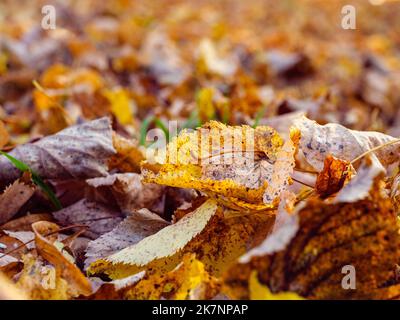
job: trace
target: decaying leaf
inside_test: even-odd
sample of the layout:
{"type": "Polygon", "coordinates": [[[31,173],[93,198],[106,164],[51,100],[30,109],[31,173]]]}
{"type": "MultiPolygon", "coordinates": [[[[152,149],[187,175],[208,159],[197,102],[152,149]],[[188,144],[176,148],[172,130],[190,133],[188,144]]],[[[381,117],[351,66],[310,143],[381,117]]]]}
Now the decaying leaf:
{"type": "Polygon", "coordinates": [[[17,180],[12,184],[6,188],[0,196],[0,225],[10,220],[18,211],[33,195],[35,191],[35,187],[26,178],[22,177],[22,178],[17,180]]]}
{"type": "Polygon", "coordinates": [[[171,257],[186,246],[191,240],[203,230],[211,218],[217,212],[217,206],[216,202],[212,200],[208,200],[195,210],[185,216],[177,222],[162,229],[156,233],[147,237],[133,245],[127,247],[118,252],[111,255],[104,259],[99,259],[90,265],[88,272],[93,274],[103,272],[107,274],[112,278],[121,278],[134,273],[130,270],[124,270],[124,266],[133,270],[145,266],[154,261],[171,257]]]}
{"type": "Polygon", "coordinates": [[[26,294],[31,300],[66,300],[76,295],[69,290],[68,282],[59,275],[54,267],[54,266],[48,264],[40,257],[36,257],[30,254],[23,256],[24,267],[19,276],[16,285],[18,289],[26,294]]]}
{"type": "Polygon", "coordinates": [[[135,173],[126,173],[122,174],[113,174],[106,177],[93,178],[86,181],[88,185],[96,189],[97,192],[111,194],[121,211],[126,212],[131,212],[138,209],[147,208],[156,212],[162,213],[163,209],[163,191],[166,189],[162,186],[151,184],[142,184],[140,175],[135,173]]]}
{"type": "MultiPolygon", "coordinates": [[[[342,160],[351,161],[373,148],[396,139],[392,137],[378,132],[369,132],[350,130],[339,124],[330,123],[323,126],[305,117],[303,117],[295,120],[295,125],[301,132],[300,147],[306,158],[308,163],[320,172],[323,168],[326,155],[331,155],[342,160]]],[[[376,155],[384,167],[398,161],[400,153],[400,143],[387,146],[376,151],[376,155]]]]}
{"type": "Polygon", "coordinates": [[[390,195],[395,208],[398,214],[400,210],[400,174],[397,174],[393,180],[391,188],[391,193],[390,195]]]}
{"type": "MultiPolygon", "coordinates": [[[[112,133],[110,121],[107,117],[67,128],[54,135],[43,138],[36,142],[18,146],[12,151],[9,154],[25,163],[43,178],[50,179],[89,178],[107,175],[107,161],[115,152],[112,141],[112,133]]],[[[5,183],[16,180],[20,175],[20,171],[13,166],[6,158],[0,157],[0,182],[5,183]]]]}
{"type": "Polygon", "coordinates": [[[323,199],[339,191],[350,177],[352,169],[351,164],[347,161],[335,158],[329,154],[325,159],[324,163],[324,167],[322,171],[318,174],[315,186],[317,192],[323,199]]]}
{"type": "MultiPolygon", "coordinates": [[[[226,275],[226,284],[232,289],[228,292],[233,292],[243,298],[248,296],[248,290],[237,284],[246,285],[253,270],[257,270],[260,283],[268,286],[272,293],[287,292],[294,292],[303,297],[315,299],[383,299],[396,298],[400,293],[400,287],[395,279],[395,268],[398,261],[400,252],[399,245],[400,239],[398,222],[389,200],[381,197],[379,193],[372,193],[370,197],[353,203],[326,204],[317,199],[310,200],[298,213],[298,223],[295,235],[291,232],[285,232],[284,225],[277,231],[283,235],[274,233],[259,247],[265,249],[257,249],[257,254],[247,254],[247,258],[241,258],[242,263],[233,267],[226,275]],[[347,290],[342,287],[343,274],[341,269],[346,266],[353,266],[356,271],[356,288],[352,290],[347,290]],[[276,239],[286,237],[281,246],[275,246],[276,239]],[[267,241],[271,242],[270,246],[265,245],[267,241]]],[[[287,227],[291,225],[294,221],[288,221],[287,227]]]]}
{"type": "Polygon", "coordinates": [[[210,121],[201,128],[193,132],[183,132],[168,145],[166,159],[157,173],[148,170],[144,172],[144,181],[171,186],[197,189],[217,198],[228,206],[232,205],[243,209],[266,209],[274,207],[279,197],[279,193],[290,184],[290,177],[294,164],[294,156],[299,135],[295,129],[291,133],[291,139],[284,144],[281,138],[271,127],[258,127],[254,129],[248,126],[236,127],[229,127],[214,121],[210,121]]]}
{"type": "MultiPolygon", "coordinates": [[[[373,155],[371,157],[367,157],[358,170],[357,173],[350,181],[337,195],[334,202],[355,202],[362,199],[366,198],[370,192],[374,192],[373,189],[377,179],[385,173],[385,170],[382,166],[378,159],[373,155]]],[[[378,188],[375,192],[379,192],[382,191],[378,188]]]]}
{"type": "Polygon", "coordinates": [[[74,263],[67,257],[67,253],[61,250],[54,244],[56,233],[59,229],[57,225],[51,222],[43,221],[33,223],[32,228],[35,234],[35,238],[36,248],[42,257],[53,265],[57,273],[57,276],[59,276],[66,280],[68,284],[69,290],[73,291],[75,295],[83,294],[84,295],[89,295],[92,291],[90,283],[74,263]],[[50,237],[48,240],[45,236],[50,237]]]}
{"type": "Polygon", "coordinates": [[[133,245],[139,242],[145,238],[154,234],[163,228],[168,226],[168,222],[162,219],[157,215],[145,209],[141,210],[132,212],[127,218],[120,223],[111,231],[102,235],[101,237],[89,243],[86,252],[86,259],[85,264],[88,268],[89,264],[99,259],[103,259],[123,249],[133,245]]]}
{"type": "Polygon", "coordinates": [[[9,134],[5,127],[3,122],[0,119],[0,148],[2,148],[8,143],[9,139],[10,139],[9,134]]]}
{"type": "Polygon", "coordinates": [[[176,300],[188,300],[211,299],[219,292],[219,285],[218,281],[206,272],[203,264],[195,258],[195,255],[188,254],[183,257],[183,261],[173,270],[165,274],[157,275],[159,274],[151,275],[137,283],[134,287],[125,293],[126,298],[131,299],[144,299],[149,300],[166,298],[176,300]]]}
{"type": "Polygon", "coordinates": [[[101,204],[83,199],[70,206],[53,213],[54,218],[63,226],[74,225],[85,225],[89,227],[84,234],[90,238],[94,239],[105,233],[110,231],[123,220],[123,216],[120,212],[116,210],[101,204]]]}

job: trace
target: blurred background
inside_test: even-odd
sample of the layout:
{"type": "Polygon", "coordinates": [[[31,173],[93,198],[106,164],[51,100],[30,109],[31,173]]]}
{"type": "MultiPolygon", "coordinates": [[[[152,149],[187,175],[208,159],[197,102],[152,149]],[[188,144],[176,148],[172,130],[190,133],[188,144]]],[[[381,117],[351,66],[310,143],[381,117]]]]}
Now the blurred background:
{"type": "Polygon", "coordinates": [[[303,113],[320,123],[337,122],[358,130],[376,130],[400,136],[400,2],[377,0],[316,1],[296,0],[157,1],[153,0],[139,1],[120,0],[110,1],[78,0],[72,1],[0,0],[0,118],[13,134],[13,144],[24,142],[34,137],[54,133],[72,124],[106,115],[112,116],[115,129],[125,136],[143,140],[140,133],[160,123],[167,125],[169,119],[178,120],[180,128],[197,126],[211,118],[231,124],[270,124],[283,131],[298,114],[303,113]],[[350,4],[356,9],[356,30],[342,29],[342,7],[350,4]],[[56,13],[55,28],[47,30],[42,27],[43,5],[53,5],[56,13]]]}

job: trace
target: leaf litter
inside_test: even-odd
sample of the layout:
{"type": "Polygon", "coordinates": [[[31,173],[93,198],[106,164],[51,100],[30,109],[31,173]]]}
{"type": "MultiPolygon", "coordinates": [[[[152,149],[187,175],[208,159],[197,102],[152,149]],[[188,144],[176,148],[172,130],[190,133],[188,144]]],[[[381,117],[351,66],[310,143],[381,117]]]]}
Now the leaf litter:
{"type": "Polygon", "coordinates": [[[0,33],[0,195],[0,299],[240,299],[400,299],[398,268],[400,261],[400,173],[399,107],[400,59],[398,47],[399,1],[385,1],[374,7],[366,1],[352,0],[363,13],[357,17],[357,38],[338,28],[334,13],[348,2],[295,1],[297,6],[265,0],[217,2],[176,1],[160,6],[158,2],[103,1],[86,0],[55,8],[62,11],[55,30],[42,30],[38,24],[38,0],[30,2],[21,21],[17,2],[1,2],[0,33]],[[349,290],[343,287],[343,267],[355,269],[356,287],[349,290]]]}

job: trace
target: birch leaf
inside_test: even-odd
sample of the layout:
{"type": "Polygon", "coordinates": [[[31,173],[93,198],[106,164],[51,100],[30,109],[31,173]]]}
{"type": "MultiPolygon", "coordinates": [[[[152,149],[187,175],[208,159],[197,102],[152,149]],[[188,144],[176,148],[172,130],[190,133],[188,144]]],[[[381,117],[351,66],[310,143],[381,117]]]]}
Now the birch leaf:
{"type": "Polygon", "coordinates": [[[107,232],[111,231],[122,219],[123,215],[118,211],[101,204],[82,199],[74,204],[59,211],[53,212],[54,217],[61,225],[66,226],[76,224],[87,225],[88,229],[83,233],[88,237],[94,239],[107,232]]]}
{"type": "MultiPolygon", "coordinates": [[[[14,157],[25,163],[42,178],[48,179],[90,178],[99,176],[103,176],[107,174],[107,161],[115,152],[113,145],[111,124],[109,118],[103,118],[93,121],[70,127],[61,131],[54,135],[48,136],[39,140],[39,141],[18,146],[8,154],[14,157]]],[[[7,183],[20,177],[20,171],[13,166],[6,158],[0,157],[0,182],[7,183]]]]}
{"type": "Polygon", "coordinates": [[[188,300],[211,299],[219,292],[219,282],[207,273],[202,263],[196,259],[194,254],[188,254],[183,257],[182,263],[175,269],[166,274],[160,274],[152,275],[147,278],[142,280],[132,289],[127,291],[126,296],[129,299],[141,299],[151,300],[164,298],[174,300],[188,300]]]}
{"type": "MultiPolygon", "coordinates": [[[[396,140],[395,138],[378,132],[358,131],[348,129],[340,124],[330,123],[323,126],[303,116],[304,117],[294,120],[295,125],[301,132],[300,147],[306,158],[307,162],[320,172],[323,168],[324,162],[326,155],[331,155],[342,160],[351,161],[367,151],[388,142],[396,140]]],[[[382,165],[386,166],[398,161],[400,156],[400,144],[396,143],[379,149],[375,153],[382,165]]]]}
{"type": "MultiPolygon", "coordinates": [[[[238,285],[242,283],[245,287],[253,270],[257,270],[259,281],[270,289],[272,293],[289,292],[294,292],[303,297],[314,299],[387,299],[400,295],[400,286],[396,278],[395,269],[399,259],[400,249],[399,225],[389,200],[381,196],[379,192],[373,192],[368,198],[351,203],[327,204],[317,199],[310,200],[297,214],[299,220],[297,232],[286,241],[284,246],[275,248],[261,244],[264,248],[263,252],[259,251],[257,255],[252,254],[248,259],[241,259],[241,263],[234,266],[226,274],[226,283],[230,289],[242,298],[248,297],[248,288],[238,285]],[[342,268],[349,265],[353,266],[357,273],[356,288],[352,290],[343,289],[342,283],[343,275],[342,268]]],[[[273,233],[269,238],[277,236],[273,233]]]]}
{"type": "Polygon", "coordinates": [[[111,255],[104,259],[100,259],[90,265],[88,272],[92,274],[101,272],[105,272],[114,278],[128,276],[124,272],[124,266],[133,266],[129,272],[133,274],[134,267],[143,267],[154,261],[166,258],[173,257],[176,253],[182,249],[195,237],[204,229],[211,218],[217,212],[217,206],[216,202],[212,200],[208,200],[195,210],[185,216],[177,222],[162,229],[156,233],[147,237],[133,245],[129,246],[118,252],[111,255]]]}
{"type": "Polygon", "coordinates": [[[210,121],[201,128],[193,132],[184,131],[169,144],[167,150],[166,160],[157,173],[144,169],[144,181],[184,188],[193,188],[204,192],[228,205],[250,210],[263,210],[275,207],[280,192],[290,184],[290,177],[294,164],[294,155],[299,135],[297,130],[291,131],[291,139],[284,145],[282,140],[272,128],[266,127],[258,127],[254,129],[248,126],[229,127],[215,121],[210,121]]]}
{"type": "Polygon", "coordinates": [[[86,258],[85,265],[89,266],[90,263],[99,259],[107,258],[109,256],[123,249],[138,243],[145,238],[157,232],[168,225],[168,223],[155,214],[145,209],[140,210],[132,213],[124,220],[120,223],[111,231],[102,235],[101,237],[89,243],[86,252],[86,258]]]}

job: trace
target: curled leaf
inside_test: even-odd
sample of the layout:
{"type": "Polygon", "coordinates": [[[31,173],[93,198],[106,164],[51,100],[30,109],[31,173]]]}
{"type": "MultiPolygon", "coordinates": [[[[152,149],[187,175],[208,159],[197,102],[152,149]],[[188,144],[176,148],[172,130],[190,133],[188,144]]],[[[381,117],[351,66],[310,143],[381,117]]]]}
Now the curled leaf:
{"type": "MultiPolygon", "coordinates": [[[[304,116],[294,121],[295,125],[301,132],[300,147],[306,158],[307,162],[320,172],[323,168],[324,162],[327,155],[331,155],[337,158],[344,160],[351,161],[369,150],[388,142],[396,140],[394,137],[377,132],[368,132],[351,130],[339,124],[331,123],[322,126],[304,116]]],[[[399,160],[400,152],[400,143],[387,146],[376,151],[376,155],[383,166],[389,165],[399,160]]]]}
{"type": "MultiPolygon", "coordinates": [[[[211,218],[217,212],[217,207],[216,202],[212,200],[208,200],[195,210],[185,216],[177,222],[162,229],[156,233],[147,237],[133,245],[127,247],[118,252],[111,255],[104,259],[101,259],[91,264],[88,270],[91,273],[105,272],[113,278],[120,278],[126,275],[123,266],[142,267],[154,261],[174,256],[178,251],[182,249],[195,237],[203,230],[211,218]]],[[[127,271],[132,275],[133,271],[127,271]]]]}
{"type": "Polygon", "coordinates": [[[35,241],[36,247],[41,256],[49,262],[55,267],[58,274],[67,281],[69,286],[78,294],[89,295],[92,291],[90,283],[74,263],[69,260],[54,244],[55,239],[55,235],[59,228],[56,224],[45,221],[40,221],[33,224],[32,228],[35,234],[35,241]],[[50,236],[49,240],[46,236],[50,236]]]}

